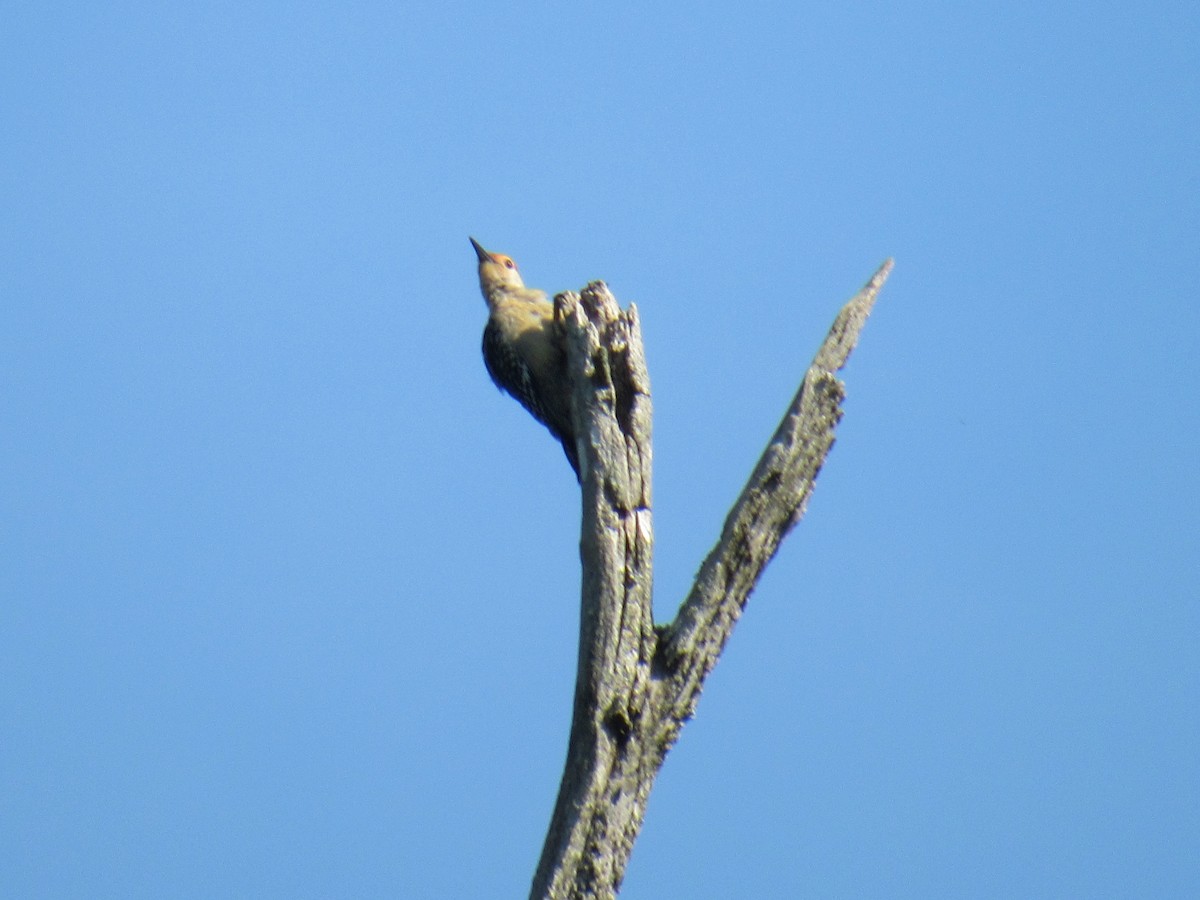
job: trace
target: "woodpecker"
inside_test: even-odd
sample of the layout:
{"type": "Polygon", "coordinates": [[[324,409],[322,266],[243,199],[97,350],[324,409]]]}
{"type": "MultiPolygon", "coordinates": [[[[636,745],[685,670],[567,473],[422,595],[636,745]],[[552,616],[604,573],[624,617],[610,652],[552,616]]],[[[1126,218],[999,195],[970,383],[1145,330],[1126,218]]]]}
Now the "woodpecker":
{"type": "Polygon", "coordinates": [[[478,271],[481,291],[488,307],[489,317],[483,334],[482,349],[486,369],[497,387],[512,396],[559,440],[578,481],[580,475],[578,455],[572,423],[564,341],[554,319],[554,308],[544,291],[526,287],[515,263],[509,256],[485,250],[474,238],[469,238],[478,256],[478,271]]]}

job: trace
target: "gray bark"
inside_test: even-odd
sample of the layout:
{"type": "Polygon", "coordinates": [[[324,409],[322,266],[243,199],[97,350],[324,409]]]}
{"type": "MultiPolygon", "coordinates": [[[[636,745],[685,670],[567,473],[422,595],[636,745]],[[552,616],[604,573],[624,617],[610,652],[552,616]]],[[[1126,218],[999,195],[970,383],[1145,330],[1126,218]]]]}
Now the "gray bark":
{"type": "Polygon", "coordinates": [[[636,307],[623,312],[603,282],[590,283],[580,294],[565,293],[555,297],[556,315],[566,337],[575,429],[582,472],[582,599],[577,681],[566,766],[530,897],[556,900],[615,897],[642,823],[651,788],[667,753],[694,710],[705,679],[715,665],[755,585],[785,535],[801,519],[820,468],[832,446],[846,387],[834,374],[845,365],[892,265],[890,259],[840,312],[768,446],[727,517],[720,538],[703,563],[692,588],[671,624],[656,629],[652,615],[651,416],[650,390],[636,307]]]}

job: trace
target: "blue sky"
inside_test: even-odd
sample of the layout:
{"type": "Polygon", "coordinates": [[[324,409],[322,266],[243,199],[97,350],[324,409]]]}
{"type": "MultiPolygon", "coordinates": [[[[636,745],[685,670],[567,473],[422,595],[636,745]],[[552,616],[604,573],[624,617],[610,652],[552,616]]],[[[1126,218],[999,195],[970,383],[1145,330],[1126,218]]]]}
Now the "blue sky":
{"type": "Polygon", "coordinates": [[[600,277],[641,312],[655,400],[657,618],[668,620],[838,308],[888,255],[898,264],[848,370],[846,416],[806,517],[767,572],[655,790],[622,897],[1162,897],[1200,894],[1200,563],[1198,557],[1200,318],[1191,278],[1200,263],[1200,7],[1158,4],[605,4],[9,4],[0,41],[0,303],[0,731],[0,895],[16,897],[507,897],[526,893],[560,776],[569,720],[577,625],[577,489],[557,445],[487,381],[477,346],[485,318],[467,235],[518,259],[529,283],[557,292],[600,277]]]}

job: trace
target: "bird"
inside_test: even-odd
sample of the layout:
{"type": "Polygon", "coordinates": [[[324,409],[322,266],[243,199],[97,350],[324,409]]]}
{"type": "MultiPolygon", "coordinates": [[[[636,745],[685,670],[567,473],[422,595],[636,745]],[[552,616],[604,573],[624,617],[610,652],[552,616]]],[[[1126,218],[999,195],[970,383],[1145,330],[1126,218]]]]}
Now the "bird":
{"type": "Polygon", "coordinates": [[[480,288],[488,309],[488,320],[483,333],[482,350],[486,370],[499,389],[513,397],[560,442],[576,477],[580,481],[580,462],[572,418],[564,335],[555,320],[554,307],[544,291],[526,287],[516,264],[510,256],[488,251],[472,236],[470,241],[477,255],[480,288]]]}

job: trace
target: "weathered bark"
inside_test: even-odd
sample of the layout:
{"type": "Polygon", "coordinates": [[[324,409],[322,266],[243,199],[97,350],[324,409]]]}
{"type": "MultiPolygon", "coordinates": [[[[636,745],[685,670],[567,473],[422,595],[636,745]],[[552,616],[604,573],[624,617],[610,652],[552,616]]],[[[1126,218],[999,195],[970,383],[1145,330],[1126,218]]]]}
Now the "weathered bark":
{"type": "Polygon", "coordinates": [[[840,312],[783,419],[726,520],[721,537],[704,562],[673,623],[656,630],[652,617],[651,399],[636,307],[623,313],[603,282],[556,297],[556,313],[565,333],[582,479],[582,599],[578,673],[566,766],[530,897],[556,900],[615,897],[643,819],[651,788],[667,753],[696,706],[704,680],[717,661],[757,581],[784,536],[801,518],[820,468],[833,444],[845,390],[835,373],[844,366],[893,263],[889,260],[840,312]]]}

